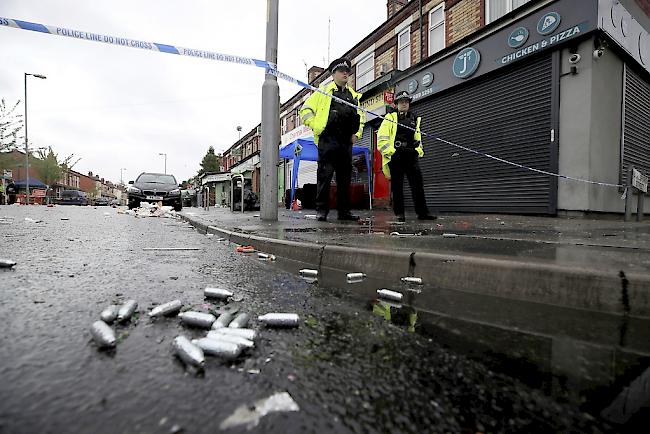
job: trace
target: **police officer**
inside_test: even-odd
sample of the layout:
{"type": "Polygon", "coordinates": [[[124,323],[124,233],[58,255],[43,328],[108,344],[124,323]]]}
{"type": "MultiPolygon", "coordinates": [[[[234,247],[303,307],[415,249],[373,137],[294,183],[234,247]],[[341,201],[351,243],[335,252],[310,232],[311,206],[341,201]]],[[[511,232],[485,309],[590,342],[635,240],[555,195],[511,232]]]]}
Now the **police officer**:
{"type": "MultiPolygon", "coordinates": [[[[361,137],[365,120],[364,112],[337,101],[319,92],[314,92],[303,105],[300,111],[302,122],[313,130],[315,143],[318,147],[317,192],[316,202],[318,221],[326,221],[329,209],[329,194],[332,177],[336,172],[338,220],[348,220],[357,221],[358,217],[350,213],[349,195],[352,167],[352,145],[361,137]]],[[[333,61],[328,68],[334,81],[320,86],[321,91],[357,106],[362,96],[347,85],[351,69],[351,62],[347,59],[341,58],[333,61]]]]}
{"type": "Polygon", "coordinates": [[[424,193],[422,175],[417,161],[425,154],[422,147],[420,128],[421,118],[414,115],[409,109],[412,98],[405,90],[396,95],[395,100],[397,111],[387,114],[378,131],[378,148],[382,156],[382,170],[384,174],[391,182],[391,189],[393,197],[393,209],[398,221],[405,222],[404,205],[404,175],[408,180],[412,194],[416,213],[419,220],[435,220],[435,216],[429,214],[424,193]]]}

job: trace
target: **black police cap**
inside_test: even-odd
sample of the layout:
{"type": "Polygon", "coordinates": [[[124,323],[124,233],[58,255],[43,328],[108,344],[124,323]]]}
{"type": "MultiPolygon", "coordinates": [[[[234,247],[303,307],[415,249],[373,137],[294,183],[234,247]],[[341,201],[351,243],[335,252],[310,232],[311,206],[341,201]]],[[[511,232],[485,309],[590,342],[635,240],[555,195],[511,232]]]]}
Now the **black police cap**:
{"type": "Polygon", "coordinates": [[[351,61],[345,58],[340,58],[335,60],[329,65],[328,70],[332,73],[336,72],[335,71],[340,69],[350,71],[351,69],[351,61]]]}
{"type": "Polygon", "coordinates": [[[409,102],[412,101],[412,98],[407,91],[402,91],[395,95],[394,100],[396,102],[403,99],[407,99],[409,102]]]}

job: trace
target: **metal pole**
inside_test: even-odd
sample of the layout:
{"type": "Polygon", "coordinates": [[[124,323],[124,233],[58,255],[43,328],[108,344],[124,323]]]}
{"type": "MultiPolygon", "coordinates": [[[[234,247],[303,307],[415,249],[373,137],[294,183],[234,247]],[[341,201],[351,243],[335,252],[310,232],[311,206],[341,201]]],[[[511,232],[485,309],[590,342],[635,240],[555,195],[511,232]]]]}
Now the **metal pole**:
{"type": "Polygon", "coordinates": [[[633,166],[629,164],[628,168],[626,180],[626,184],[627,192],[625,202],[625,214],[624,221],[626,222],[631,221],[632,215],[632,205],[633,193],[634,189],[632,186],[632,178],[633,166]]]}
{"type": "Polygon", "coordinates": [[[167,159],[167,155],[165,152],[164,157],[164,174],[166,174],[166,165],[167,159]]]}
{"type": "MultiPolygon", "coordinates": [[[[278,148],[280,141],[279,96],[279,87],[275,76],[267,72],[262,90],[262,114],[261,119],[262,139],[261,162],[261,219],[268,221],[278,221],[277,189],[278,185],[277,165],[278,159],[278,148]]],[[[267,0],[266,54],[266,61],[274,65],[277,65],[278,25],[278,6],[279,0],[267,0]]]]}
{"type": "Polygon", "coordinates": [[[641,222],[643,221],[644,211],[644,203],[645,193],[641,190],[640,189],[638,194],[637,209],[637,215],[636,220],[637,222],[641,222]]]}
{"type": "Polygon", "coordinates": [[[28,141],[27,118],[27,73],[24,73],[24,109],[25,139],[25,144],[26,174],[25,179],[26,177],[26,204],[29,205],[29,156],[28,141]]]}

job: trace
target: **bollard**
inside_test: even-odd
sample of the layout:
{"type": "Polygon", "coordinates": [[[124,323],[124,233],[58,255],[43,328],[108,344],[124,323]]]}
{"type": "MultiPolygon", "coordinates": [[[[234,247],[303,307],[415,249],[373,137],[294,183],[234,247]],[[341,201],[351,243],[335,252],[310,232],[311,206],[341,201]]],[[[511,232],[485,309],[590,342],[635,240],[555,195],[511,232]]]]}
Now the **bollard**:
{"type": "Polygon", "coordinates": [[[124,322],[128,321],[135,312],[138,306],[136,301],[131,299],[126,301],[119,309],[118,313],[117,318],[119,322],[124,322]]]}
{"type": "Polygon", "coordinates": [[[115,347],[116,342],[116,338],[114,333],[112,329],[103,321],[97,321],[92,324],[90,331],[94,341],[95,341],[100,348],[111,348],[115,347]]]}
{"type": "Polygon", "coordinates": [[[170,302],[160,305],[151,310],[148,315],[151,317],[166,316],[171,316],[177,314],[183,306],[182,302],[179,300],[175,300],[170,302]]]}
{"type": "Polygon", "coordinates": [[[234,317],[234,314],[230,312],[226,312],[226,313],[221,314],[213,324],[212,327],[213,331],[214,330],[221,328],[228,327],[234,317]]]}
{"type": "Polygon", "coordinates": [[[381,290],[377,290],[377,293],[380,298],[396,301],[401,302],[403,298],[403,294],[398,292],[386,289],[379,289],[381,290]]]}
{"type": "Polygon", "coordinates": [[[268,313],[258,317],[258,320],[263,323],[267,326],[286,327],[299,327],[299,315],[292,313],[268,313]]]}
{"type": "Polygon", "coordinates": [[[254,340],[258,337],[257,331],[251,329],[237,328],[231,328],[228,327],[224,328],[216,329],[216,333],[226,334],[231,335],[243,337],[249,340],[254,340]]]}
{"type": "Polygon", "coordinates": [[[182,322],[187,325],[202,328],[210,328],[216,319],[212,314],[205,313],[192,311],[187,311],[189,312],[184,312],[178,315],[182,322]]]}
{"type": "Polygon", "coordinates": [[[185,364],[198,367],[203,368],[205,361],[203,350],[199,347],[191,342],[185,336],[177,336],[174,340],[172,345],[175,353],[185,364]]]}
{"type": "Polygon", "coordinates": [[[230,297],[234,295],[233,292],[220,288],[215,288],[207,287],[204,291],[204,296],[207,298],[216,298],[222,300],[226,300],[230,297]]]}
{"type": "Polygon", "coordinates": [[[241,313],[231,321],[228,327],[231,328],[245,328],[248,323],[250,319],[250,318],[249,314],[245,313],[241,313]]]}
{"type": "Polygon", "coordinates": [[[115,305],[110,305],[102,311],[100,315],[100,319],[108,324],[112,323],[116,319],[117,319],[120,307],[121,306],[115,305]]]}
{"type": "Polygon", "coordinates": [[[209,355],[222,357],[229,360],[236,359],[241,353],[241,347],[236,344],[235,343],[206,338],[202,338],[200,339],[192,340],[192,343],[202,350],[205,354],[209,355]]]}

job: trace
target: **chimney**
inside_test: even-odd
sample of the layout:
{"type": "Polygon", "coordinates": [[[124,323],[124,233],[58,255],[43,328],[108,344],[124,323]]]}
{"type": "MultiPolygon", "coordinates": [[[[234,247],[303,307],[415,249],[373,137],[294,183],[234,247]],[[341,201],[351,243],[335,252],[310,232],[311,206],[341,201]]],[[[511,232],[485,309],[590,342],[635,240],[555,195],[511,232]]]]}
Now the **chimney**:
{"type": "Polygon", "coordinates": [[[316,66],[312,66],[308,71],[308,83],[313,83],[313,81],[326,69],[316,66]]]}
{"type": "Polygon", "coordinates": [[[89,177],[93,177],[93,173],[90,171],[89,170],[88,175],[89,177]]]}
{"type": "Polygon", "coordinates": [[[395,15],[403,8],[407,5],[408,1],[409,0],[387,0],[387,19],[391,18],[395,15]]]}

